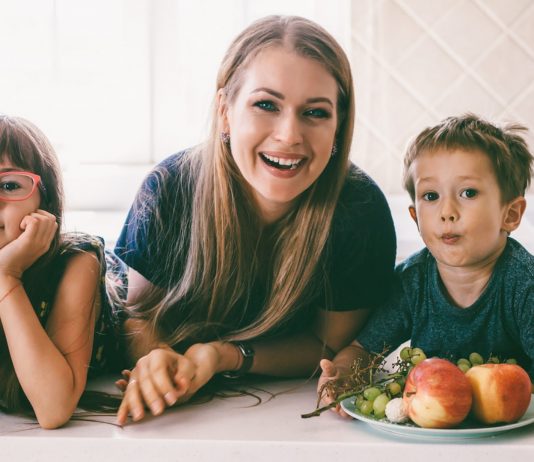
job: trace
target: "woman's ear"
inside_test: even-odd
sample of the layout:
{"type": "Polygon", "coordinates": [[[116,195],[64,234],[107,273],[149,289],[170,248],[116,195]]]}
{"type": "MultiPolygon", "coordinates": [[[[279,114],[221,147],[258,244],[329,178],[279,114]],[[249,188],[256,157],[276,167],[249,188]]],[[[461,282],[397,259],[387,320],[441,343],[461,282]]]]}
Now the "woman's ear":
{"type": "Polygon", "coordinates": [[[506,231],[509,235],[513,231],[517,229],[521,223],[522,217],[526,209],[526,201],[523,196],[519,196],[511,201],[506,205],[505,212],[503,217],[502,230],[506,231]]]}
{"type": "Polygon", "coordinates": [[[225,132],[229,132],[228,131],[229,126],[227,118],[227,109],[228,111],[226,94],[224,88],[222,88],[217,91],[216,99],[217,105],[217,112],[219,119],[221,129],[225,132]]]}

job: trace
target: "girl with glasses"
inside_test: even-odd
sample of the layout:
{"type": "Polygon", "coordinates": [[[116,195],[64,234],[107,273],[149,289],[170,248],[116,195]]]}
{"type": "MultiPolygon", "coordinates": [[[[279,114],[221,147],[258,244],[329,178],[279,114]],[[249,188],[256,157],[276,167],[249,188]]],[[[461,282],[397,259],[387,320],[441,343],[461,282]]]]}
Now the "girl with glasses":
{"type": "Polygon", "coordinates": [[[79,402],[89,373],[120,368],[120,356],[116,334],[120,326],[118,320],[124,273],[120,262],[105,254],[102,240],[85,234],[60,234],[63,215],[63,189],[58,160],[45,135],[31,123],[21,118],[0,116],[0,409],[7,412],[32,412],[43,428],[56,428],[68,421],[79,402]]]}

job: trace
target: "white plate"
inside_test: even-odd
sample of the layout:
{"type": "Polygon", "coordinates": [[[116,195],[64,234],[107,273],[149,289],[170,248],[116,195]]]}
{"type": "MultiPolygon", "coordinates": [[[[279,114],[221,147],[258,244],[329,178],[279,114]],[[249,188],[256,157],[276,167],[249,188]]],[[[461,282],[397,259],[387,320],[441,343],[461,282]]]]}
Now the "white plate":
{"type": "Polygon", "coordinates": [[[341,406],[348,414],[357,419],[367,423],[379,430],[395,434],[400,436],[430,439],[451,438],[459,438],[457,439],[484,437],[495,435],[507,431],[534,423],[534,400],[531,400],[529,407],[523,417],[515,423],[509,424],[490,426],[485,426],[474,421],[467,421],[462,423],[459,428],[449,429],[428,429],[419,427],[412,423],[400,424],[392,423],[384,419],[379,420],[369,416],[362,415],[354,406],[354,397],[345,399],[341,402],[341,406]]]}

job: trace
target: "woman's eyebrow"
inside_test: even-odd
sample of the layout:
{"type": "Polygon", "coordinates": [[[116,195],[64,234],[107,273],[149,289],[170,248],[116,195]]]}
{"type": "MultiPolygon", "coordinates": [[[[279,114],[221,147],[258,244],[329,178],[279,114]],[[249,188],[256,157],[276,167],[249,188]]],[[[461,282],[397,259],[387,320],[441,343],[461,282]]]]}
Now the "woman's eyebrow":
{"type": "MultiPolygon", "coordinates": [[[[281,100],[285,100],[285,96],[281,93],[267,87],[261,87],[254,89],[251,93],[261,92],[265,92],[270,94],[281,100]]],[[[333,107],[334,105],[332,101],[328,98],[326,97],[313,97],[308,99],[307,98],[306,103],[311,103],[324,102],[328,104],[333,107]]]]}

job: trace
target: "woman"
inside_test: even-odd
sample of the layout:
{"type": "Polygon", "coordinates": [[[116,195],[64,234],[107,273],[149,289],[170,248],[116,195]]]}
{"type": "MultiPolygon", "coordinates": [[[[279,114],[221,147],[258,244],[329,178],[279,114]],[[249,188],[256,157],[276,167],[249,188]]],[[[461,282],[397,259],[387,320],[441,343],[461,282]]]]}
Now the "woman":
{"type": "Polygon", "coordinates": [[[381,190],[362,172],[349,164],[354,118],[354,99],[349,61],[337,42],[319,25],[303,18],[272,16],[258,20],[242,32],[231,45],[219,70],[211,133],[206,143],[166,159],[147,177],[130,212],[115,251],[130,266],[128,299],[131,317],[126,326],[131,335],[130,353],[137,362],[132,370],[117,420],[124,424],[129,413],[135,421],[144,417],[144,405],[156,416],[168,406],[187,400],[216,373],[227,372],[237,376],[253,373],[281,376],[312,375],[322,357],[330,358],[352,340],[367,318],[368,312],[387,296],[395,258],[395,236],[390,212],[381,190]]]}

